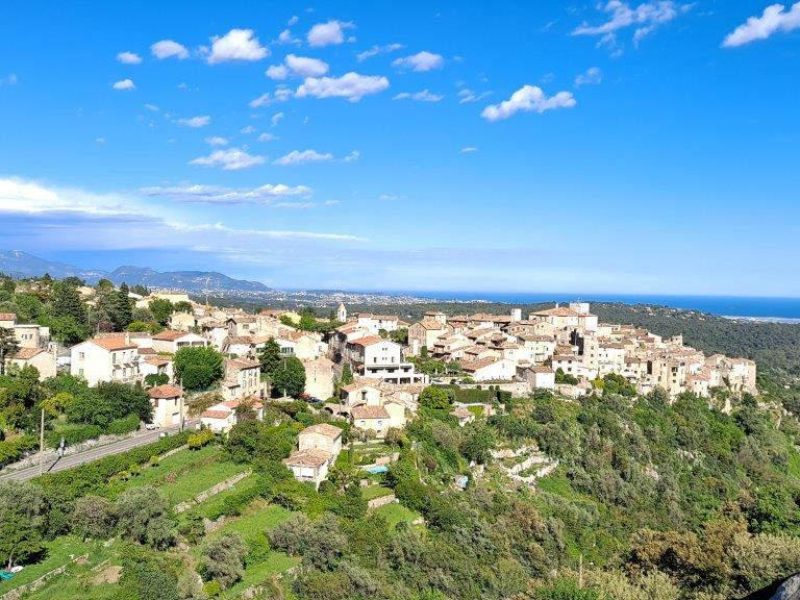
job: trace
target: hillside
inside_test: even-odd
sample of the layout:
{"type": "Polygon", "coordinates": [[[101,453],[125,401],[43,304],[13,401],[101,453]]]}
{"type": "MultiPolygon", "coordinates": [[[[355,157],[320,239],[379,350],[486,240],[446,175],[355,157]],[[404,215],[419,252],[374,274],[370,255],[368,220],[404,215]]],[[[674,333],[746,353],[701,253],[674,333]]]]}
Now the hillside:
{"type": "Polygon", "coordinates": [[[222,291],[251,292],[267,292],[270,288],[259,282],[235,279],[217,272],[193,271],[176,271],[160,272],[148,267],[122,266],[110,272],[96,269],[84,269],[63,263],[48,260],[20,251],[0,251],[0,272],[19,279],[23,278],[40,277],[47,273],[52,277],[58,279],[69,277],[77,277],[92,285],[102,278],[108,279],[117,284],[126,283],[130,286],[141,285],[148,287],[181,290],[189,292],[222,291]]]}

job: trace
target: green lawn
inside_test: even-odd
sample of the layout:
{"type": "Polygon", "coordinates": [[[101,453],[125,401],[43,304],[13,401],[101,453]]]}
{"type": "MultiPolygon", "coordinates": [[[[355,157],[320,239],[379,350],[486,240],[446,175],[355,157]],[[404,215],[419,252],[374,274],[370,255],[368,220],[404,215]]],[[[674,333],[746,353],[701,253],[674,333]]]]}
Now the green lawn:
{"type": "Polygon", "coordinates": [[[410,524],[415,520],[421,516],[414,511],[398,503],[391,503],[378,508],[373,513],[382,516],[388,523],[390,528],[394,528],[398,523],[404,521],[410,524]]]}
{"type": "Polygon", "coordinates": [[[388,495],[393,493],[393,490],[388,488],[376,485],[361,488],[362,495],[364,499],[369,500],[388,495]]]}
{"type": "Polygon", "coordinates": [[[243,515],[231,519],[222,526],[209,534],[207,539],[212,539],[224,533],[238,533],[247,542],[254,540],[259,536],[263,536],[265,531],[282,523],[289,518],[292,512],[280,506],[268,504],[262,500],[257,500],[250,505],[243,515]]]}
{"type": "Polygon", "coordinates": [[[273,575],[284,572],[296,566],[300,563],[300,559],[278,552],[270,552],[266,560],[257,564],[250,566],[246,569],[242,580],[220,595],[219,598],[230,599],[237,598],[243,591],[252,586],[258,585],[263,583],[270,579],[273,575]]]}
{"type": "Polygon", "coordinates": [[[132,477],[127,481],[114,481],[109,484],[107,495],[113,499],[126,489],[148,485],[156,487],[172,506],[191,499],[212,486],[245,470],[244,466],[224,460],[221,448],[209,446],[198,451],[184,450],[168,457],[155,466],[143,466],[140,474],[132,477]]]}
{"type": "MultiPolygon", "coordinates": [[[[31,582],[51,571],[60,567],[71,563],[74,557],[88,555],[88,564],[96,564],[106,553],[101,542],[92,542],[84,543],[76,536],[62,536],[47,544],[47,555],[41,562],[27,566],[11,580],[4,582],[0,582],[0,596],[13,589],[31,582]]],[[[68,572],[82,568],[78,565],[70,565],[68,572]]],[[[64,576],[57,576],[56,580],[63,580],[64,576]]]]}
{"type": "Polygon", "coordinates": [[[231,488],[212,497],[190,509],[187,513],[198,514],[202,516],[213,520],[218,517],[226,499],[231,496],[254,488],[258,485],[258,479],[253,474],[238,482],[231,488]]]}

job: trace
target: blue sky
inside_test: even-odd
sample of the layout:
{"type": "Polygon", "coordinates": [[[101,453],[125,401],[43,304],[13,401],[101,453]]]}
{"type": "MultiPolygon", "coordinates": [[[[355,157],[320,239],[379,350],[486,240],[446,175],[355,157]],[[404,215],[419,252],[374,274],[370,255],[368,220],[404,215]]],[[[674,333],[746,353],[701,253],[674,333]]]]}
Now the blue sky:
{"type": "Polygon", "coordinates": [[[279,287],[547,292],[800,295],[798,228],[800,221],[798,150],[800,139],[800,3],[768,6],[768,2],[699,0],[695,2],[345,2],[122,3],[88,2],[56,8],[48,1],[4,5],[0,33],[0,246],[88,267],[111,268],[125,263],[167,269],[212,269],[279,287]]]}

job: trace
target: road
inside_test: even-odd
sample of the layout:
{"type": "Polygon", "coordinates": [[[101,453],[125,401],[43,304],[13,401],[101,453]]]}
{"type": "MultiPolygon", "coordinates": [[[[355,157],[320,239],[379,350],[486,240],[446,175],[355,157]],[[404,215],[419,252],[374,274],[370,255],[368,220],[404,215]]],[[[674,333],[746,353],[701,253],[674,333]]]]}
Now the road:
{"type": "MultiPolygon", "coordinates": [[[[0,481],[25,481],[36,477],[42,473],[61,471],[103,458],[110,455],[121,453],[136,447],[157,441],[162,433],[172,434],[178,431],[179,426],[150,431],[144,430],[137,432],[131,437],[99,446],[55,460],[50,460],[41,466],[37,465],[23,469],[6,473],[0,471],[0,481]]],[[[195,423],[187,421],[184,428],[192,428],[195,423]]]]}

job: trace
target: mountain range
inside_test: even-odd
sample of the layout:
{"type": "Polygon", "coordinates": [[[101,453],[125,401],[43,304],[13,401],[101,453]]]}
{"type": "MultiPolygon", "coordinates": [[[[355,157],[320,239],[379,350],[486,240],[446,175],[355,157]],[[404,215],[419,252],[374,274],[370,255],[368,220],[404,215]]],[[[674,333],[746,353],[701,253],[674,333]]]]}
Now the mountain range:
{"type": "Polygon", "coordinates": [[[48,260],[17,250],[0,251],[0,272],[18,278],[42,276],[46,273],[57,279],[75,276],[92,285],[102,278],[106,278],[118,285],[124,282],[130,285],[143,285],[147,287],[180,290],[191,292],[216,291],[246,291],[250,292],[269,291],[268,287],[259,282],[235,279],[217,272],[191,271],[176,271],[160,272],[151,268],[132,266],[121,266],[110,272],[96,269],[84,269],[64,263],[48,260]]]}

